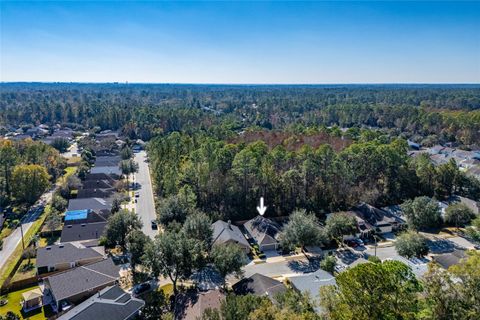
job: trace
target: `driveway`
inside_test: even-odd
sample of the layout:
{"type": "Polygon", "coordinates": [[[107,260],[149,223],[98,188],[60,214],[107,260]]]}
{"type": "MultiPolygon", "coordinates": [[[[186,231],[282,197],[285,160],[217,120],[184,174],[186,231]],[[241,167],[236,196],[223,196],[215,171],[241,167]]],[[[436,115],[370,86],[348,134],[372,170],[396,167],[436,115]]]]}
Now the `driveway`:
{"type": "Polygon", "coordinates": [[[152,230],[151,225],[152,220],[156,219],[156,215],[152,185],[150,176],[149,165],[146,161],[147,157],[145,151],[141,151],[134,154],[134,159],[137,164],[138,162],[139,169],[137,173],[135,173],[135,182],[137,186],[135,190],[139,195],[135,204],[135,211],[140,217],[143,224],[142,231],[151,238],[153,239],[156,234],[158,234],[158,230],[152,230]]]}
{"type": "Polygon", "coordinates": [[[245,278],[248,277],[256,273],[258,273],[270,277],[278,277],[287,275],[309,273],[318,270],[319,266],[318,263],[313,263],[304,257],[293,260],[285,260],[276,262],[264,263],[256,264],[252,262],[243,268],[245,278]]]}
{"type": "MultiPolygon", "coordinates": [[[[410,267],[412,271],[416,276],[420,278],[427,272],[428,268],[428,264],[429,260],[425,258],[421,259],[411,258],[413,259],[407,259],[399,255],[393,245],[386,247],[377,247],[376,255],[381,261],[388,260],[396,260],[402,262],[410,267]]],[[[375,249],[370,247],[365,251],[369,255],[375,255],[375,249]]]]}

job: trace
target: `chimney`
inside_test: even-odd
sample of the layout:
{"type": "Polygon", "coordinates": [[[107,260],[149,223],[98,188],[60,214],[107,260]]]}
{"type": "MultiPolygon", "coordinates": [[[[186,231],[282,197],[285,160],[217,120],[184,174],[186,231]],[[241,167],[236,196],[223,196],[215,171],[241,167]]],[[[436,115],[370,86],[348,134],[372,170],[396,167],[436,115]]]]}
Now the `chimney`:
{"type": "Polygon", "coordinates": [[[232,230],[230,229],[232,229],[231,226],[231,220],[229,220],[227,221],[228,227],[228,229],[232,230]]]}

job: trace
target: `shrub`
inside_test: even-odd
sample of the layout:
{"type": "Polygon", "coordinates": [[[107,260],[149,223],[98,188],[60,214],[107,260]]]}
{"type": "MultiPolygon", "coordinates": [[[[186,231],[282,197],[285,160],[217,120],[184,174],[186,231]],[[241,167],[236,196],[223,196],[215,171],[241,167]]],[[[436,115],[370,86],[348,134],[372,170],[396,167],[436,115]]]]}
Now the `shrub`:
{"type": "Polygon", "coordinates": [[[445,215],[445,222],[450,225],[457,227],[465,226],[468,222],[469,223],[474,216],[474,214],[470,208],[463,204],[459,203],[455,204],[449,206],[446,210],[445,215]]]}
{"type": "Polygon", "coordinates": [[[422,257],[428,254],[429,250],[426,238],[416,232],[412,231],[408,231],[398,236],[395,243],[395,247],[398,253],[402,256],[407,258],[418,257],[422,257]]]}
{"type": "Polygon", "coordinates": [[[320,267],[321,269],[331,273],[333,273],[336,265],[336,261],[335,257],[328,255],[330,256],[326,256],[320,263],[320,267]]]}

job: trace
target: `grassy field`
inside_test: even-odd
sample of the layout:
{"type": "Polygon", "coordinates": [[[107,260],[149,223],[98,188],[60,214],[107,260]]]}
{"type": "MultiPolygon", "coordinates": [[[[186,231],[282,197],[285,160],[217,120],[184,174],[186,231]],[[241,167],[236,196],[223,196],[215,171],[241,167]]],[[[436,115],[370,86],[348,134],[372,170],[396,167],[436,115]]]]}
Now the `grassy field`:
{"type": "Polygon", "coordinates": [[[4,306],[0,307],[0,315],[4,315],[8,312],[11,311],[21,316],[21,319],[39,320],[43,320],[52,315],[50,309],[45,310],[45,308],[38,309],[28,313],[29,314],[22,314],[21,309],[22,293],[38,288],[38,286],[34,286],[29,288],[20,290],[19,291],[11,292],[7,295],[1,297],[0,299],[7,299],[8,303],[4,306]]]}

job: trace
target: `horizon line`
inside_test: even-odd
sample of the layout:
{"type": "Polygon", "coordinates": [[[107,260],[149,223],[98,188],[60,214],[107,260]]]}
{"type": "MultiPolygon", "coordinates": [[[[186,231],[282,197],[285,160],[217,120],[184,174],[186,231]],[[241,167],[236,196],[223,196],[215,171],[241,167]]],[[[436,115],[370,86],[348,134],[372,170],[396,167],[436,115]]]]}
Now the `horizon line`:
{"type": "Polygon", "coordinates": [[[249,86],[267,86],[271,85],[286,86],[303,86],[350,85],[480,85],[480,82],[346,82],[330,83],[326,82],[312,83],[274,83],[276,82],[266,83],[227,82],[224,83],[220,82],[145,82],[113,81],[38,81],[0,81],[0,84],[107,84],[130,85],[205,85],[229,85],[236,86],[234,85],[249,86]]]}

